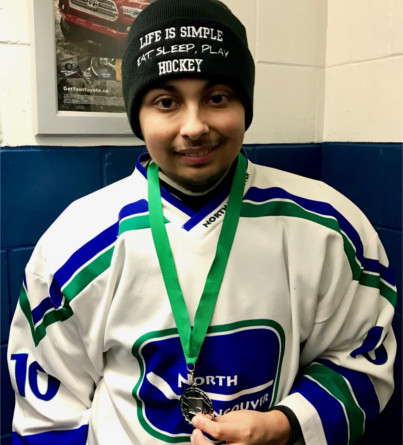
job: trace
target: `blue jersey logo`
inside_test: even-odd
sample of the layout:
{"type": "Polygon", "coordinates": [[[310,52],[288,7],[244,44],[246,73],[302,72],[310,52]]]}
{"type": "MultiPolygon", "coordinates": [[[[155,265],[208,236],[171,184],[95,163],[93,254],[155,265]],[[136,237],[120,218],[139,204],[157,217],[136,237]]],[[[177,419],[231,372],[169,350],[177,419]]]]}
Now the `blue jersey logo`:
{"type": "MultiPolygon", "coordinates": [[[[196,365],[195,382],[198,387],[208,394],[213,403],[215,415],[222,415],[234,410],[248,409],[252,410],[265,411],[275,402],[278,383],[284,351],[284,332],[280,325],[271,320],[253,320],[226,325],[210,327],[204,342],[196,365]]],[[[179,337],[175,328],[151,333],[140,338],[133,346],[133,354],[139,361],[141,376],[133,391],[133,395],[137,403],[137,411],[140,423],[152,435],[163,441],[173,443],[188,441],[193,428],[182,417],[179,404],[180,395],[191,385],[179,337]]]]}

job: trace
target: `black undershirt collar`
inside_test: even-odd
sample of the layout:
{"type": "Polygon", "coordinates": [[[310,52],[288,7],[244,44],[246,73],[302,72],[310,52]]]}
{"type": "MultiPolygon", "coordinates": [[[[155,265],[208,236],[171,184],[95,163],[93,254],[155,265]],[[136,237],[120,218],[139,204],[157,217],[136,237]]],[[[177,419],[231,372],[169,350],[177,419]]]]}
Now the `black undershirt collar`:
{"type": "Polygon", "coordinates": [[[236,160],[232,165],[230,169],[227,173],[223,180],[218,183],[216,187],[203,194],[194,194],[191,192],[187,193],[182,187],[180,191],[170,180],[169,184],[160,178],[160,183],[164,188],[178,199],[186,206],[190,209],[196,212],[200,211],[204,206],[208,204],[211,200],[221,192],[226,190],[226,194],[229,194],[230,189],[234,175],[237,163],[236,160]]]}

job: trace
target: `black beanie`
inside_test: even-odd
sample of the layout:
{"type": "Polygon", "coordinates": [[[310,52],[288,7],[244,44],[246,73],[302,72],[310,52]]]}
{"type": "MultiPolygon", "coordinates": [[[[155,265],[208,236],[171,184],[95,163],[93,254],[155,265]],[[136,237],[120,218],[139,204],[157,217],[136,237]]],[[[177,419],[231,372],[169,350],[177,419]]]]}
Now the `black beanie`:
{"type": "Polygon", "coordinates": [[[148,6],[137,18],[131,27],[126,40],[126,47],[122,63],[122,82],[123,94],[130,124],[135,135],[143,139],[139,122],[139,110],[143,96],[147,91],[168,79],[185,77],[211,79],[224,83],[234,88],[245,109],[245,127],[248,128],[252,120],[253,112],[253,98],[255,67],[253,59],[248,47],[246,32],[242,24],[223,3],[217,0],[157,0],[148,6]]]}

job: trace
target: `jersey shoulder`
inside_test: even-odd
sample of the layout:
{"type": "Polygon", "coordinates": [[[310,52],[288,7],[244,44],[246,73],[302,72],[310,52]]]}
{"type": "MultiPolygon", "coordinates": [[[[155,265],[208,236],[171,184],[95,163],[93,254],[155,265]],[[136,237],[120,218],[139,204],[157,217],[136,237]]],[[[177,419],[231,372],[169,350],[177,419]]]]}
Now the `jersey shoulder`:
{"type": "Polygon", "coordinates": [[[292,203],[310,212],[337,219],[338,223],[342,225],[349,224],[366,239],[370,239],[377,234],[368,219],[358,206],[347,197],[331,186],[320,180],[310,178],[270,167],[254,164],[252,164],[252,179],[250,183],[248,192],[245,197],[253,201],[275,200],[292,203]]]}
{"type": "Polygon", "coordinates": [[[146,199],[146,179],[136,171],[131,175],[125,178],[74,201],[62,212],[41,237],[36,246],[32,257],[27,266],[28,271],[42,270],[46,261],[49,271],[56,270],[63,264],[76,252],[88,245],[97,250],[102,250],[102,244],[112,242],[116,239],[119,228],[119,222],[129,212],[144,212],[148,210],[146,199]]]}

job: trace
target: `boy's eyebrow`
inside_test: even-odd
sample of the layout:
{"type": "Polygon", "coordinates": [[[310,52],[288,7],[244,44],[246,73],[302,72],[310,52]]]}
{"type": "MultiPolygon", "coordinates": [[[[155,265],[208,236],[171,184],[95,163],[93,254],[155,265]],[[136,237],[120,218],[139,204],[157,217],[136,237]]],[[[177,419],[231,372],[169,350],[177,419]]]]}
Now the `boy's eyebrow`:
{"type": "Polygon", "coordinates": [[[178,91],[177,90],[177,89],[174,85],[170,85],[166,82],[163,83],[152,88],[154,90],[160,90],[158,89],[166,90],[172,92],[178,91]]]}
{"type": "MultiPolygon", "coordinates": [[[[167,81],[155,86],[155,87],[151,89],[156,90],[160,90],[158,89],[166,90],[170,92],[175,92],[179,90],[175,85],[170,84],[170,83],[169,79],[167,81]]],[[[218,85],[228,85],[224,83],[219,81],[212,80],[208,80],[205,85],[204,84],[203,90],[207,90],[214,87],[218,85]]]]}

